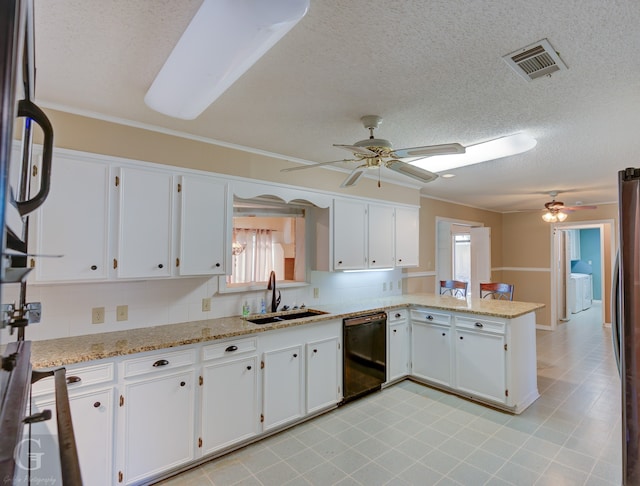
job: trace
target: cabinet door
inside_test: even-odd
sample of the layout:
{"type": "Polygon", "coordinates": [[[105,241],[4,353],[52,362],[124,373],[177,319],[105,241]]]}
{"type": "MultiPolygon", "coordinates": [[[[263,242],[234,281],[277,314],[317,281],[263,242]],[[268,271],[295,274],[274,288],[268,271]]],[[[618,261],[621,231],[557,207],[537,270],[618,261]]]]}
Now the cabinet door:
{"type": "Polygon", "coordinates": [[[389,326],[388,343],[389,341],[388,372],[388,381],[392,381],[400,378],[406,376],[409,372],[410,338],[410,328],[408,322],[405,321],[389,326]]]}
{"type": "MultiPolygon", "coordinates": [[[[113,388],[82,393],[69,398],[69,402],[82,479],[84,484],[99,485],[108,485],[115,482],[113,472],[113,429],[114,425],[113,388]]],[[[53,417],[48,421],[31,425],[31,439],[25,438],[19,468],[26,473],[30,466],[31,484],[45,483],[52,484],[62,484],[59,459],[55,402],[51,399],[34,400],[32,407],[32,414],[47,409],[51,411],[53,417]],[[28,453],[27,445],[31,446],[30,456],[25,455],[28,453]]]]}
{"type": "Polygon", "coordinates": [[[46,202],[34,215],[36,243],[35,253],[45,255],[63,255],[62,258],[38,258],[35,271],[36,281],[102,280],[108,277],[108,256],[107,252],[109,220],[109,165],[79,158],[56,155],[52,167],[51,189],[46,202]]]}
{"type": "Polygon", "coordinates": [[[334,230],[333,234],[334,250],[334,270],[347,270],[362,269],[366,268],[366,204],[361,202],[344,200],[334,200],[334,222],[333,226],[334,230]]]}
{"type": "Polygon", "coordinates": [[[396,208],[395,213],[395,265],[398,267],[418,266],[419,262],[419,208],[396,208]]]}
{"type": "Polygon", "coordinates": [[[302,344],[276,350],[264,352],[263,410],[264,420],[264,431],[273,428],[299,418],[304,414],[303,401],[303,367],[302,344]]]}
{"type": "Polygon", "coordinates": [[[225,257],[224,250],[226,210],[226,188],[225,184],[209,178],[192,176],[181,176],[180,207],[180,263],[178,270],[180,275],[208,275],[225,273],[225,257]]]}
{"type": "Polygon", "coordinates": [[[153,170],[127,167],[119,170],[119,223],[117,276],[121,278],[131,278],[166,277],[171,275],[172,204],[172,174],[153,170]]]}
{"type": "Polygon", "coordinates": [[[124,448],[124,475],[126,484],[134,483],[190,461],[194,458],[194,418],[195,374],[193,370],[189,370],[167,376],[163,375],[141,381],[126,384],[124,388],[124,434],[121,440],[124,448]]]}
{"type": "Polygon", "coordinates": [[[390,268],[394,266],[394,208],[389,206],[369,205],[368,212],[368,256],[369,268],[390,268]]]}
{"type": "Polygon", "coordinates": [[[448,386],[451,384],[451,327],[442,325],[418,322],[412,322],[412,372],[415,376],[448,386]]]}
{"type": "Polygon", "coordinates": [[[475,332],[462,329],[456,329],[456,344],[456,386],[458,390],[471,393],[479,397],[485,398],[506,404],[506,362],[505,339],[504,335],[481,332],[475,332]]]}
{"type": "Polygon", "coordinates": [[[339,341],[337,337],[328,339],[307,343],[306,348],[307,372],[306,381],[307,403],[307,413],[311,413],[336,404],[339,398],[338,373],[338,361],[340,358],[338,346],[339,341]]]}
{"type": "Polygon", "coordinates": [[[257,356],[250,356],[241,359],[217,362],[203,367],[202,410],[202,454],[205,455],[258,434],[259,430],[259,413],[257,395],[257,385],[258,369],[257,356]]]}

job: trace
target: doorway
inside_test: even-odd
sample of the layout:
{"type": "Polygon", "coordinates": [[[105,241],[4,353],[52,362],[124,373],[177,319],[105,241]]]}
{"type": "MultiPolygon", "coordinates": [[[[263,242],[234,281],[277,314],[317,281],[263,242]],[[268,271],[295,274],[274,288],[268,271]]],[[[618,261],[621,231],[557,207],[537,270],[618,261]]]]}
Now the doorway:
{"type": "Polygon", "coordinates": [[[437,293],[440,280],[457,280],[464,281],[469,283],[467,296],[472,296],[475,289],[479,289],[479,283],[491,281],[491,255],[490,228],[478,222],[451,219],[436,217],[436,293],[437,293]]]}
{"type": "Polygon", "coordinates": [[[593,301],[600,302],[600,315],[602,325],[610,325],[610,302],[611,274],[613,266],[614,249],[613,220],[589,221],[570,223],[556,223],[552,229],[552,243],[551,308],[551,330],[555,330],[559,323],[575,318],[579,313],[588,309],[593,301]]]}

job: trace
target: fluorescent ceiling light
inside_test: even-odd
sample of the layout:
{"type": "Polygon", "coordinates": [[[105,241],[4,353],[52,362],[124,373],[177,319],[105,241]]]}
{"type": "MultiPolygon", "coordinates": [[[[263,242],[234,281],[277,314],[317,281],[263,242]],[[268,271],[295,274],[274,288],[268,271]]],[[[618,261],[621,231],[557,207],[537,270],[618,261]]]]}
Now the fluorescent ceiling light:
{"type": "Polygon", "coordinates": [[[537,142],[534,138],[522,133],[507,136],[466,147],[466,151],[462,154],[444,155],[429,157],[410,162],[411,164],[436,173],[470,165],[486,161],[493,160],[525,152],[532,149],[536,146],[537,142]]]}
{"type": "Polygon", "coordinates": [[[308,12],[309,0],[205,0],[173,50],[145,96],[145,103],[154,110],[173,117],[191,120],[197,117],[291,29],[308,12]]]}

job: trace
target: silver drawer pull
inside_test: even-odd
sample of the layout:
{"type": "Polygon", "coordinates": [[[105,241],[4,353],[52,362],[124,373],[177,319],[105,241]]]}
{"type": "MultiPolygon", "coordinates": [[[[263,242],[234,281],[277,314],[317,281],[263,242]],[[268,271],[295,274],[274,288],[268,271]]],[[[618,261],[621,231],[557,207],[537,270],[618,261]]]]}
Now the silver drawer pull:
{"type": "Polygon", "coordinates": [[[156,367],[165,366],[169,364],[169,361],[165,359],[161,359],[153,363],[153,367],[156,367]]]}
{"type": "Polygon", "coordinates": [[[475,327],[479,328],[483,328],[483,324],[479,322],[477,322],[473,325],[475,325],[475,327]]]}

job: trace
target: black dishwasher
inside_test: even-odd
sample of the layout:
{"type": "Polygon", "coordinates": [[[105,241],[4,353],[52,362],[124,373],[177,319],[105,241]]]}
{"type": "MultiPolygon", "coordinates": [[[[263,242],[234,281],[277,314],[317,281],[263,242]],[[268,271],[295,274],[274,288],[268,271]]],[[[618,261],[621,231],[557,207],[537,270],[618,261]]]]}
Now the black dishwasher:
{"type": "Polygon", "coordinates": [[[344,360],[343,369],[343,403],[353,400],[373,391],[379,390],[386,379],[386,314],[383,312],[344,319],[343,324],[343,356],[344,360]]]}

